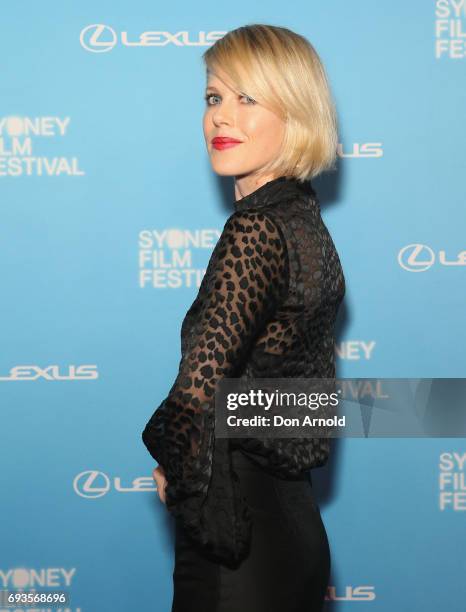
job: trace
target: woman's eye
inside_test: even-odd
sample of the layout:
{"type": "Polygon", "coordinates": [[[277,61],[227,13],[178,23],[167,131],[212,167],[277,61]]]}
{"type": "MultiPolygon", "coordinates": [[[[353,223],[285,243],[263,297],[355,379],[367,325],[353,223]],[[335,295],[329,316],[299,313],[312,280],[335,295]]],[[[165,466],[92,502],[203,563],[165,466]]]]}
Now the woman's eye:
{"type": "MultiPolygon", "coordinates": [[[[210,102],[211,98],[220,98],[220,96],[212,93],[204,95],[204,99],[206,100],[208,106],[209,105],[214,105],[215,103],[216,102],[212,103],[210,102]]],[[[248,104],[255,104],[256,102],[254,99],[249,96],[245,94],[242,95],[238,97],[242,98],[246,98],[248,104]]]]}
{"type": "Polygon", "coordinates": [[[219,97],[214,94],[207,94],[204,96],[206,101],[208,105],[211,105],[209,101],[211,99],[209,98],[215,97],[219,97]]]}

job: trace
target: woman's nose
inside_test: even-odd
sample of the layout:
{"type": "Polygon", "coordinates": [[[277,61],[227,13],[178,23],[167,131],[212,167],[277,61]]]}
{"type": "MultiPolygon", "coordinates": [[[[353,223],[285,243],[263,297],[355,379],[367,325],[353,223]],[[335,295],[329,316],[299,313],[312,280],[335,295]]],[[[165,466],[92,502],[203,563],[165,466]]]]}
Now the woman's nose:
{"type": "Polygon", "coordinates": [[[215,111],[212,116],[213,122],[216,124],[226,123],[230,125],[234,124],[235,118],[235,112],[232,104],[230,104],[223,102],[221,106],[219,105],[215,111]]]}

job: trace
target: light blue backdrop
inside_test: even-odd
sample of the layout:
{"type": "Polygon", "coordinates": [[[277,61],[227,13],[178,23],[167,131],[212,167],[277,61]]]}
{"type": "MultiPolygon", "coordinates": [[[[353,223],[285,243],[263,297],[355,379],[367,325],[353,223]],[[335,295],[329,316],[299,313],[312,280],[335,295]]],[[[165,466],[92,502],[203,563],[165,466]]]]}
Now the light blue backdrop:
{"type": "MultiPolygon", "coordinates": [[[[336,347],[339,377],[465,377],[465,265],[450,265],[466,247],[464,206],[466,74],[466,2],[416,0],[381,3],[365,0],[234,2],[45,2],[5,5],[0,23],[1,76],[0,117],[0,269],[2,286],[0,367],[2,518],[0,525],[0,588],[69,589],[72,611],[111,612],[140,609],[169,612],[173,562],[171,520],[154,491],[151,472],[155,465],[140,440],[142,427],[171,387],[180,357],[179,328],[234,199],[232,179],[219,179],[211,170],[201,131],[205,78],[201,55],[209,41],[243,24],[258,22],[286,26],[310,38],[326,66],[339,113],[340,141],[338,172],[314,180],[324,218],[340,253],[348,288],[340,314],[336,347]]],[[[330,462],[313,476],[333,555],[328,610],[463,611],[466,520],[464,439],[336,440],[330,462]],[[454,502],[440,510],[441,486],[454,502]]]]}

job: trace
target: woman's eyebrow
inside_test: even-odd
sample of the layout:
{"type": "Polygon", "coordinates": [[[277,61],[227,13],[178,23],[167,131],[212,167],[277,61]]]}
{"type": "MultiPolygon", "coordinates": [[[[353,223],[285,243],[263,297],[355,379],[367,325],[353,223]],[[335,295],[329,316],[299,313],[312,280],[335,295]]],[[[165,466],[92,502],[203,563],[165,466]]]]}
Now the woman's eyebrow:
{"type": "MultiPolygon", "coordinates": [[[[213,86],[207,86],[205,92],[206,94],[212,91],[213,92],[218,93],[216,94],[221,95],[220,91],[215,87],[213,86]]],[[[238,91],[232,91],[238,95],[243,96],[247,96],[249,95],[244,92],[238,91]]]]}

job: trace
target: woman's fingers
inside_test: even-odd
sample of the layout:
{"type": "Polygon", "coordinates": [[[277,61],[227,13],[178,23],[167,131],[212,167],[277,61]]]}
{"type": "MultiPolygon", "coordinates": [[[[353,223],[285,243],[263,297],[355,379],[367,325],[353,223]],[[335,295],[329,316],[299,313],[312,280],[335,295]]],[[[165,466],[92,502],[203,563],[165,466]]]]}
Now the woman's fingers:
{"type": "Polygon", "coordinates": [[[159,495],[161,500],[165,505],[166,498],[165,494],[166,480],[164,476],[163,478],[163,482],[160,487],[159,491],[159,495]]]}
{"type": "Polygon", "coordinates": [[[165,494],[166,480],[164,471],[162,467],[159,466],[153,470],[153,477],[155,481],[157,487],[157,491],[160,499],[165,504],[165,494]]]}

